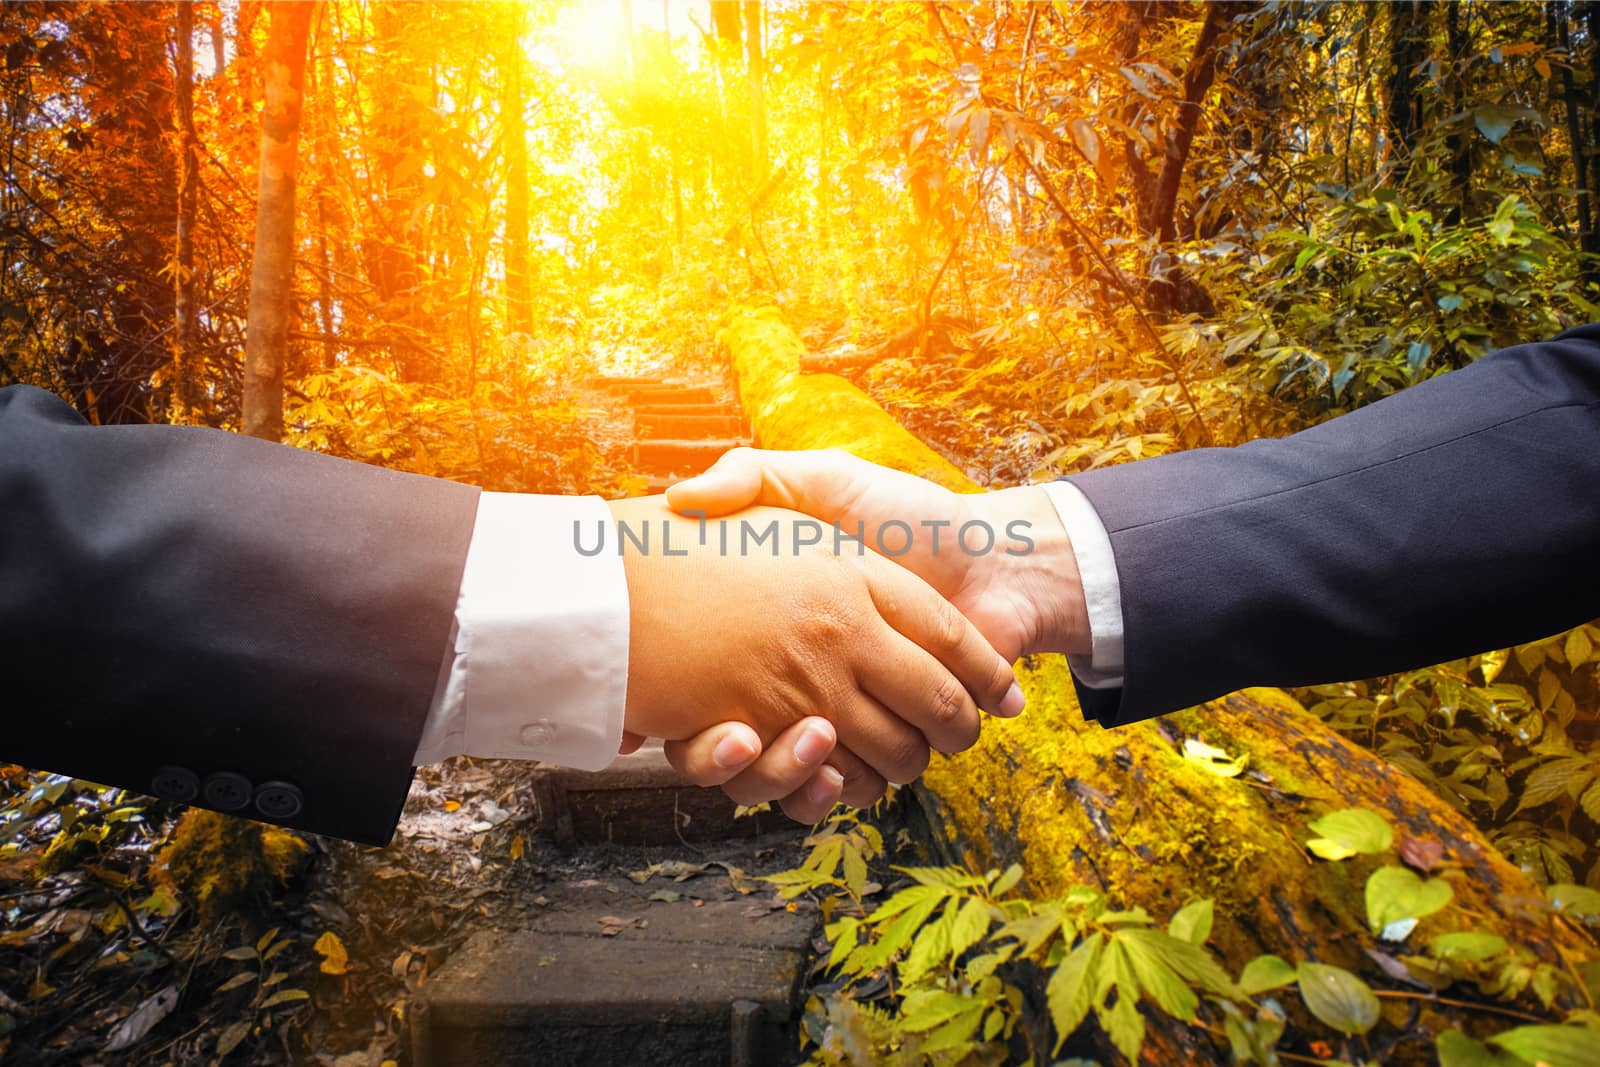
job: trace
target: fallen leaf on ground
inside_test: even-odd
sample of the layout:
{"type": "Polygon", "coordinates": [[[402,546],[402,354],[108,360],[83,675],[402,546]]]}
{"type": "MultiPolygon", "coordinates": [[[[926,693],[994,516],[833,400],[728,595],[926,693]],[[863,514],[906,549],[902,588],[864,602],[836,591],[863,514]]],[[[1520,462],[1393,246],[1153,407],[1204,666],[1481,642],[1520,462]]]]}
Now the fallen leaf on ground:
{"type": "Polygon", "coordinates": [[[150,1030],[171,1014],[178,1002],[178,989],[175,984],[164,988],[142,1001],[133,1012],[114,1027],[105,1046],[106,1051],[120,1051],[131,1047],[143,1039],[150,1030]]]}
{"type": "Polygon", "coordinates": [[[347,973],[348,961],[348,953],[341,939],[333,931],[325,931],[314,944],[314,950],[323,957],[319,968],[322,973],[333,975],[343,975],[347,973]]]}

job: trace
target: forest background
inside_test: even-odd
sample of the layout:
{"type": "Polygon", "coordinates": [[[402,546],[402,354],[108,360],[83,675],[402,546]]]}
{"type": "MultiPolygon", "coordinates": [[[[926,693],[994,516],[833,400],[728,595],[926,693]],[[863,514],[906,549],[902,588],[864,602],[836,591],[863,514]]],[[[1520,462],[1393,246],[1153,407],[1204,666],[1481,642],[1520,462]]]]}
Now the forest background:
{"type": "MultiPolygon", "coordinates": [[[[1600,5],[1585,3],[714,3],[19,3],[0,8],[0,381],[52,389],[94,423],[186,423],[238,430],[349,458],[511,491],[625,493],[637,487],[619,453],[595,438],[581,383],[600,371],[717,371],[717,323],[736,304],[774,304],[807,338],[815,365],[845,374],[982,485],[1002,486],[1181,449],[1286,434],[1514,344],[1600,317],[1600,5]],[[290,182],[260,181],[262,159],[289,163],[290,182]]],[[[1297,693],[1311,711],[1437,791],[1533,878],[1598,912],[1600,797],[1600,628],[1413,672],[1297,693]]],[[[170,835],[170,811],[90,784],[8,768],[0,833],[10,905],[66,876],[86,885],[90,932],[20,924],[0,937],[13,954],[0,998],[0,1041],[20,1025],[38,1041],[68,1027],[69,986],[57,978],[84,943],[132,961],[148,936],[195,921],[196,902],[157,879],[150,856],[170,835]]],[[[256,994],[244,1032],[219,1027],[214,1051],[276,1056],[260,1022],[305,1009],[304,998],[256,994]]],[[[196,938],[190,967],[217,961],[226,946],[196,938]]]]}

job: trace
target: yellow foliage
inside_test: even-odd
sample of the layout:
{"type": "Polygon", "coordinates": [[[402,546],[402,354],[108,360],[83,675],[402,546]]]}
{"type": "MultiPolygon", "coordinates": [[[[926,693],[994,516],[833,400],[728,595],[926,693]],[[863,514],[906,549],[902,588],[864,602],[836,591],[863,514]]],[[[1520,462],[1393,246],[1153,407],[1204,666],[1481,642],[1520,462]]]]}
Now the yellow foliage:
{"type": "Polygon", "coordinates": [[[323,973],[333,975],[343,975],[347,973],[348,963],[348,953],[341,939],[332,931],[325,931],[314,944],[314,949],[322,958],[319,969],[323,973]]]}
{"type": "Polygon", "coordinates": [[[157,875],[200,911],[202,919],[213,919],[234,908],[259,906],[273,890],[293,874],[309,850],[305,841],[291,831],[195,807],[184,814],[157,858],[157,875]]]}

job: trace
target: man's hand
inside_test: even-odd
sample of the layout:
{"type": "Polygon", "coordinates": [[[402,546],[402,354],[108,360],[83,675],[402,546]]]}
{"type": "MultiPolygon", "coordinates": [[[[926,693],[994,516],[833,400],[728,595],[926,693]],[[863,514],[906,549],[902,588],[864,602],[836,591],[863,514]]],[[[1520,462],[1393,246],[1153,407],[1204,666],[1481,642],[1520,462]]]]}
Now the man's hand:
{"type": "MultiPolygon", "coordinates": [[[[738,449],[725,454],[708,472],[668,489],[668,501],[677,511],[717,516],[754,504],[788,507],[855,534],[859,523],[868,545],[876,545],[880,530],[895,562],[918,575],[952,601],[1007,659],[1039,651],[1087,652],[1089,631],[1075,556],[1051,501],[1038,486],[971,495],[957,494],[919,478],[878,466],[840,451],[787,452],[738,449]]],[[[810,775],[786,738],[762,752],[745,744],[740,741],[745,797],[782,798],[783,809],[796,818],[821,817],[828,781],[825,774],[810,775]]],[[[723,737],[720,727],[686,743],[667,744],[668,757],[692,779],[708,786],[728,781],[728,772],[709,758],[711,744],[723,737]]]]}
{"type": "MultiPolygon", "coordinates": [[[[845,801],[862,806],[881,796],[885,781],[909,782],[925,768],[930,746],[946,752],[967,748],[978,738],[978,705],[994,711],[1018,702],[1012,670],[972,625],[916,575],[847,542],[836,555],[830,535],[815,543],[815,523],[776,508],[755,508],[720,527],[676,516],[659,497],[612,502],[612,516],[632,534],[621,551],[629,589],[631,634],[625,723],[630,734],[688,742],[668,749],[747,803],[788,795],[827,758],[837,776],[822,772],[817,784],[841,786],[845,801]],[[750,755],[752,738],[772,756],[784,755],[794,766],[777,767],[771,759],[739,772],[739,757],[750,755]]],[[[801,796],[791,802],[799,810],[821,803],[801,796]]]]}
{"type": "Polygon", "coordinates": [[[981,494],[957,494],[925,480],[864,461],[843,451],[762,451],[740,447],[727,453],[707,472],[669,488],[666,499],[676,512],[720,516],[754,504],[790,508],[854,534],[861,523],[868,547],[881,549],[952,602],[1008,660],[1031,652],[1089,652],[1089,628],[1075,556],[1055,509],[1041,487],[1019,487],[981,494]]]}

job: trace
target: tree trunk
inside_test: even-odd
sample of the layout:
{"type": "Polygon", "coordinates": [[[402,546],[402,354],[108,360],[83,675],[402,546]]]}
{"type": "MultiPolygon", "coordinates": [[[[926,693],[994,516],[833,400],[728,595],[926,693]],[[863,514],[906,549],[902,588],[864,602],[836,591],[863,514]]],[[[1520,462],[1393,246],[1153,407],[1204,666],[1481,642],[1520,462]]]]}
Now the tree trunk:
{"type": "Polygon", "coordinates": [[[525,104],[523,52],[518,31],[503,54],[501,114],[503,136],[506,144],[507,179],[505,252],[507,323],[508,332],[532,335],[534,327],[532,308],[530,254],[528,241],[529,223],[529,172],[524,111],[525,104]]]}
{"type": "Polygon", "coordinates": [[[767,120],[764,89],[766,63],[762,37],[762,3],[746,1],[743,6],[746,41],[749,115],[751,134],[752,170],[752,188],[760,189],[767,178],[768,166],[767,120]]]}
{"type": "MultiPolygon", "coordinates": [[[[1449,149],[1456,202],[1446,214],[1445,219],[1448,225],[1457,225],[1473,218],[1472,161],[1473,130],[1470,123],[1457,123],[1449,137],[1449,149]]],[[[1469,42],[1462,5],[1453,2],[1444,4],[1446,16],[1446,34],[1452,96],[1452,113],[1460,114],[1465,108],[1464,63],[1467,57],[1469,42]]]]}
{"type": "Polygon", "coordinates": [[[202,369],[198,346],[194,233],[196,219],[198,171],[197,138],[194,123],[194,4],[181,0],[176,6],[176,37],[174,89],[178,171],[174,261],[174,318],[173,351],[179,423],[193,423],[199,406],[202,369]]]}
{"type": "Polygon", "coordinates": [[[1389,7],[1389,34],[1388,123],[1391,137],[1399,155],[1408,156],[1416,137],[1422,128],[1422,102],[1418,94],[1421,78],[1418,69],[1427,56],[1427,11],[1418,0],[1391,0],[1389,7]]]}
{"type": "Polygon", "coordinates": [[[277,2],[270,5],[270,24],[264,60],[265,98],[261,114],[261,142],[256,231],[248,311],[243,393],[243,430],[247,434],[276,442],[282,438],[283,373],[293,299],[295,192],[301,110],[310,23],[315,6],[309,3],[277,2]]]}
{"type": "MultiPolygon", "coordinates": [[[[917,788],[948,857],[982,870],[1021,862],[1034,895],[1049,898],[1079,883],[1103,890],[1117,908],[1141,907],[1162,918],[1195,898],[1213,898],[1218,919],[1210,941],[1233,973],[1260,953],[1332,964],[1360,973],[1378,989],[1389,1026],[1373,1032],[1369,1060],[1386,1063],[1432,1063],[1432,1036],[1474,1014],[1396,986],[1367,953],[1411,953],[1436,934],[1462,928],[1497,934],[1563,970],[1562,951],[1581,957],[1593,949],[1580,932],[1525,905],[1542,894],[1450,805],[1410,776],[1341,737],[1279,690],[1247,690],[1161,719],[1109,730],[1084,722],[1062,657],[1029,657],[1019,671],[1029,710],[1016,720],[988,719],[977,747],[951,759],[936,758],[917,788]],[[1366,932],[1365,875],[1393,856],[1326,862],[1307,853],[1308,824],[1328,812],[1353,807],[1375,809],[1396,828],[1396,844],[1442,845],[1442,859],[1431,872],[1453,887],[1454,904],[1423,919],[1404,949],[1379,944],[1366,932]],[[1184,741],[1193,737],[1248,760],[1249,774],[1223,778],[1184,755],[1184,741]]],[[[769,311],[739,314],[723,333],[745,407],[760,447],[788,449],[840,448],[967,493],[977,488],[964,474],[905,430],[859,389],[836,376],[799,374],[804,344],[769,311]]],[[[1164,1015],[1151,1015],[1142,1063],[1222,1062],[1227,1051],[1211,1048],[1204,1033],[1164,1015]]]]}

